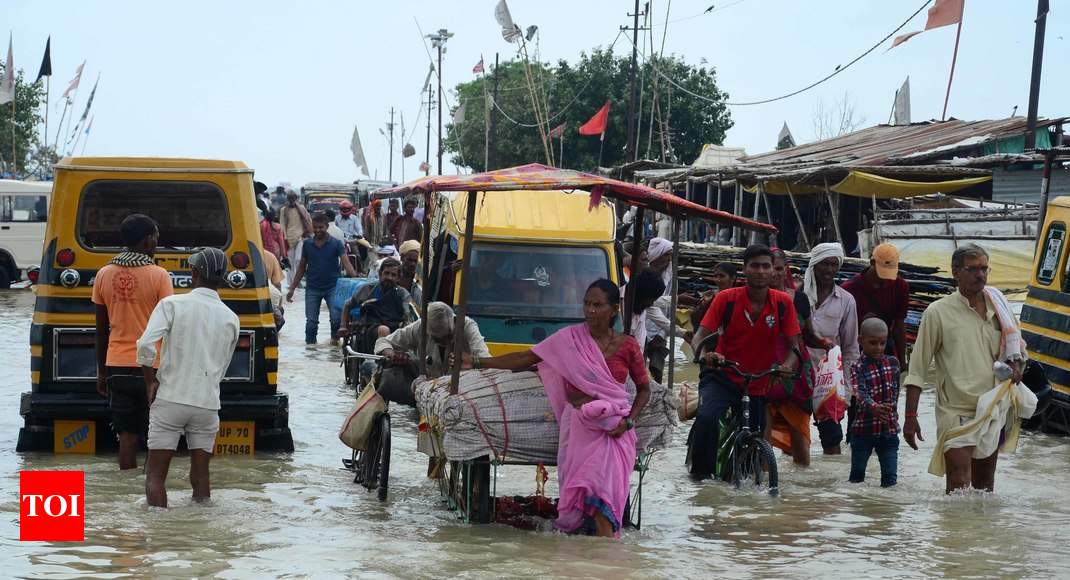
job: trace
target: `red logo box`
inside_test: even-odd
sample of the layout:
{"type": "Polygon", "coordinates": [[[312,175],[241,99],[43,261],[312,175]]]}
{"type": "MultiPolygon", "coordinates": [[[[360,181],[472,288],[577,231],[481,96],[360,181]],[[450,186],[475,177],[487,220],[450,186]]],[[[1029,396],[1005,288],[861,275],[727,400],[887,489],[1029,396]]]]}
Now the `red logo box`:
{"type": "Polygon", "coordinates": [[[84,541],[84,471],[20,471],[20,541],[84,541]]]}

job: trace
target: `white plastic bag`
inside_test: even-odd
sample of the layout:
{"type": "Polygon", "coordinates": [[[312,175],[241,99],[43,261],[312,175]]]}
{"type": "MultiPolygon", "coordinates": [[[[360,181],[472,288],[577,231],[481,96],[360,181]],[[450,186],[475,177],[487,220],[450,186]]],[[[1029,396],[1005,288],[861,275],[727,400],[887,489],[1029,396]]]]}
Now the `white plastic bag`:
{"type": "Polygon", "coordinates": [[[815,384],[812,397],[812,404],[815,420],[820,421],[828,419],[837,422],[841,421],[846,412],[848,403],[850,399],[850,391],[844,376],[841,350],[839,346],[834,346],[821,360],[816,371],[815,384]]]}

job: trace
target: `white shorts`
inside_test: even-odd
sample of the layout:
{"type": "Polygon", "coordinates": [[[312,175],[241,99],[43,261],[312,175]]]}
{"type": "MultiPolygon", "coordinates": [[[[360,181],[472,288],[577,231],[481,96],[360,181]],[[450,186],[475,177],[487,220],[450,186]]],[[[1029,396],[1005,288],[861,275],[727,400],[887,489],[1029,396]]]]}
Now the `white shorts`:
{"type": "Polygon", "coordinates": [[[191,450],[198,449],[213,453],[216,435],[219,429],[219,418],[217,410],[208,409],[156,399],[150,407],[149,418],[148,449],[173,450],[177,449],[180,437],[184,434],[186,438],[187,448],[191,450]]]}

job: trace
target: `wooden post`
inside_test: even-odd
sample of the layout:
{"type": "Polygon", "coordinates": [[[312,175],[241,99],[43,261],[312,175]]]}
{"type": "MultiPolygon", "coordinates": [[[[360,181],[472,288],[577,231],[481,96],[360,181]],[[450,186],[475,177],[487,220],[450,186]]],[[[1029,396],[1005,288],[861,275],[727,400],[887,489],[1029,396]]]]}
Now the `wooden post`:
{"type": "MultiPolygon", "coordinates": [[[[772,215],[771,210],[768,199],[768,195],[763,186],[760,191],[762,200],[766,213],[766,223],[772,224],[772,215]]],[[[756,237],[767,235],[760,232],[756,232],[756,237]]]]}
{"type": "Polygon", "coordinates": [[[672,274],[671,287],[671,305],[669,314],[670,322],[668,341],[669,356],[667,373],[667,381],[664,386],[671,390],[674,383],[675,351],[677,320],[676,313],[678,302],[678,268],[681,221],[680,217],[673,216],[673,244],[671,258],[671,270],[672,274]]]}
{"type": "Polygon", "coordinates": [[[465,336],[463,330],[467,314],[467,290],[470,282],[469,277],[471,265],[472,242],[477,202],[477,192],[469,190],[466,201],[466,218],[462,252],[461,276],[457,304],[455,308],[453,358],[452,374],[450,384],[450,394],[454,395],[458,393],[459,377],[461,368],[463,348],[465,341],[465,336]]]}
{"type": "MultiPolygon", "coordinates": [[[[753,221],[758,221],[759,208],[761,200],[761,195],[764,188],[764,184],[760,179],[756,186],[755,198],[752,216],[753,221]]],[[[753,244],[757,242],[757,231],[751,231],[748,235],[748,244],[753,244]]]]}
{"type": "Polygon", "coordinates": [[[807,250],[810,251],[812,247],[811,247],[805,227],[795,199],[790,187],[790,183],[785,182],[789,198],[800,229],[800,233],[802,237],[807,250]]]}
{"type": "MultiPolygon", "coordinates": [[[[418,351],[419,361],[418,365],[423,375],[428,377],[428,370],[426,362],[427,354],[427,343],[429,335],[427,326],[428,306],[431,300],[430,296],[431,292],[429,285],[431,262],[431,235],[432,209],[431,204],[432,194],[429,190],[424,196],[424,220],[421,244],[422,273],[421,286],[421,333],[418,351]]],[[[439,261],[444,258],[445,246],[440,251],[439,261]]],[[[434,291],[439,292],[437,286],[434,291]]],[[[449,267],[446,265],[440,264],[440,266],[449,267]]]]}
{"type": "Polygon", "coordinates": [[[830,212],[836,239],[842,245],[843,241],[839,226],[838,213],[838,203],[834,203],[828,183],[827,176],[824,181],[825,196],[830,209],[830,212]]]}
{"type": "MultiPolygon", "coordinates": [[[[721,206],[722,196],[722,175],[720,172],[718,175],[718,185],[716,197],[716,205],[715,209],[720,210],[721,206]]],[[[717,222],[714,226],[715,240],[718,244],[720,239],[721,226],[720,222],[717,222]]]]}
{"type": "MultiPolygon", "coordinates": [[[[734,203],[734,215],[739,216],[742,212],[742,190],[740,182],[737,175],[735,190],[734,203]]],[[[733,226],[732,233],[733,246],[740,246],[742,241],[741,238],[742,229],[738,226],[733,226]]]]}
{"type": "MultiPolygon", "coordinates": [[[[632,330],[632,320],[634,312],[634,303],[636,295],[635,285],[630,283],[638,274],[642,239],[643,235],[643,224],[645,217],[645,208],[638,207],[633,225],[633,242],[631,250],[630,274],[630,278],[625,290],[624,318],[624,333],[630,335],[632,330]]],[[[642,347],[646,345],[639,345],[642,347]]]]}
{"type": "MultiPolygon", "coordinates": [[[[692,181],[688,178],[685,183],[685,200],[694,202],[694,189],[692,181]]],[[[685,238],[689,241],[694,241],[694,234],[691,222],[688,220],[685,225],[685,238]]],[[[674,218],[674,229],[677,218],[674,218]]],[[[675,243],[678,240],[674,240],[675,243]]]]}

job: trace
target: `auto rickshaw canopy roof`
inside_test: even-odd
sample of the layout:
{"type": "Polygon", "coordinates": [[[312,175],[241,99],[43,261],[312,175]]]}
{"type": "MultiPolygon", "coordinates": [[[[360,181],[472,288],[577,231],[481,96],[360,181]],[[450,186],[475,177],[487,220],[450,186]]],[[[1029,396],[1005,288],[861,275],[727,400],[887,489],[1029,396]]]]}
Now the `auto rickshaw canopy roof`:
{"type": "Polygon", "coordinates": [[[372,193],[372,198],[387,198],[405,195],[452,191],[457,192],[474,191],[478,192],[575,190],[579,189],[591,192],[591,206],[598,204],[603,196],[618,200],[630,205],[649,209],[672,216],[696,218],[752,230],[775,232],[777,227],[696,204],[679,197],[639,184],[634,184],[573,170],[556,168],[534,163],[525,165],[470,175],[438,176],[424,177],[396,187],[380,189],[372,193]]]}
{"type": "Polygon", "coordinates": [[[128,171],[147,172],[204,172],[227,173],[253,173],[244,162],[236,161],[205,159],[141,157],[65,157],[54,166],[58,169],[79,170],[128,171]]]}

